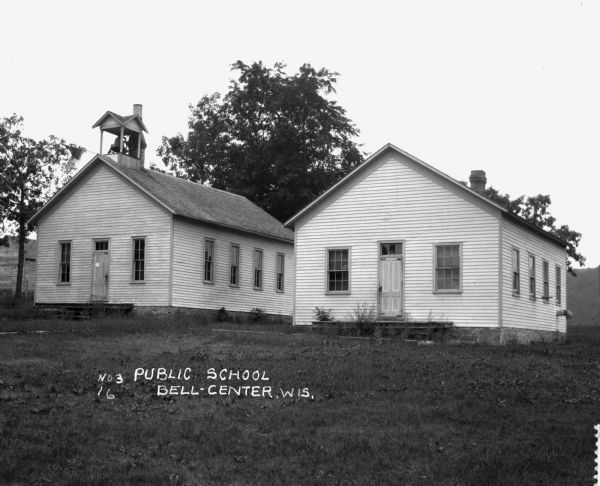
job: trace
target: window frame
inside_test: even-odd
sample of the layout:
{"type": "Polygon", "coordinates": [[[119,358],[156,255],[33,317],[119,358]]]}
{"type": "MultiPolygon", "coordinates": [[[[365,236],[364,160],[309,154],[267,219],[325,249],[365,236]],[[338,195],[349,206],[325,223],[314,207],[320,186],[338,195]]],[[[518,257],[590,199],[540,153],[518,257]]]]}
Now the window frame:
{"type": "MultiPolygon", "coordinates": [[[[351,247],[345,247],[342,246],[338,247],[330,247],[325,249],[325,294],[330,295],[347,295],[351,294],[351,251],[351,247]],[[332,251],[347,251],[347,270],[340,270],[343,272],[347,272],[347,280],[348,284],[347,286],[347,290],[330,290],[329,284],[330,282],[329,276],[331,271],[329,269],[329,256],[332,251]]],[[[333,271],[339,271],[338,269],[333,271]]]]}
{"type": "Polygon", "coordinates": [[[229,283],[230,287],[239,288],[240,286],[240,245],[235,243],[231,243],[230,245],[229,258],[230,262],[229,269],[230,269],[229,274],[229,283]],[[236,268],[236,281],[232,283],[232,272],[233,268],[236,268]],[[234,261],[233,257],[234,249],[237,249],[237,261],[234,267],[234,261]]]}
{"type": "Polygon", "coordinates": [[[73,250],[72,240],[58,240],[58,266],[57,285],[66,286],[71,285],[72,277],[72,248],[73,250]],[[67,262],[63,262],[62,256],[64,255],[62,251],[63,245],[68,245],[69,250],[68,255],[69,257],[67,262]],[[68,279],[64,281],[62,280],[63,270],[63,265],[67,266],[68,275],[68,279]]]}
{"type": "Polygon", "coordinates": [[[521,287],[520,282],[520,278],[521,274],[520,269],[520,250],[514,246],[511,253],[512,259],[512,292],[513,296],[519,296],[521,295],[520,291],[521,287]],[[515,289],[515,281],[517,285],[515,289]],[[516,270],[515,267],[515,261],[516,263],[516,270]],[[516,254],[516,260],[514,259],[516,254]]]}
{"type": "Polygon", "coordinates": [[[214,284],[215,280],[215,267],[216,269],[215,260],[215,248],[216,246],[214,238],[204,238],[203,251],[202,255],[203,259],[203,283],[208,284],[214,284]],[[207,261],[207,247],[209,242],[212,250],[211,251],[210,260],[207,261]],[[206,278],[207,274],[207,262],[209,265],[209,279],[206,278]]]}
{"type": "Polygon", "coordinates": [[[542,293],[542,299],[544,303],[548,303],[550,299],[550,290],[549,261],[542,259],[542,280],[543,284],[542,293]]]}
{"type": "Polygon", "coordinates": [[[534,254],[528,253],[528,292],[530,300],[536,301],[537,296],[537,291],[536,268],[536,259],[534,254]],[[533,293],[532,290],[532,282],[533,284],[533,293]],[[533,275],[532,272],[532,266],[533,268],[533,275]]]}
{"type": "Polygon", "coordinates": [[[131,239],[131,268],[130,283],[135,284],[143,284],[147,281],[146,277],[147,271],[147,236],[132,236],[131,239]],[[143,279],[135,279],[136,271],[136,265],[135,252],[136,250],[135,245],[136,241],[144,241],[143,255],[143,259],[138,260],[142,262],[142,269],[143,279]]]}
{"type": "MultiPolygon", "coordinates": [[[[439,242],[433,244],[433,294],[461,294],[463,291],[463,246],[462,242],[439,242]],[[439,289],[438,286],[437,273],[438,269],[437,264],[438,248],[443,247],[452,247],[454,246],[458,246],[458,253],[459,263],[458,267],[459,275],[459,285],[458,289],[439,289]]],[[[453,268],[455,267],[443,267],[443,269],[453,268]]]]}
{"type": "Polygon", "coordinates": [[[556,297],[555,301],[557,305],[562,305],[562,268],[560,265],[556,265],[555,268],[555,285],[556,297]]]}
{"type": "Polygon", "coordinates": [[[253,253],[253,290],[263,290],[264,262],[264,253],[263,249],[258,248],[254,248],[253,253]],[[257,268],[257,255],[260,255],[260,268],[257,268]],[[258,273],[259,282],[259,286],[256,285],[257,281],[257,271],[258,273]]]}
{"type": "Polygon", "coordinates": [[[109,252],[110,250],[110,239],[108,238],[93,238],[92,241],[92,252],[109,252]],[[98,243],[106,243],[106,249],[97,249],[96,247],[98,243]]]}
{"type": "Polygon", "coordinates": [[[285,253],[278,252],[276,254],[275,277],[275,288],[277,293],[285,293],[285,253]],[[280,258],[281,260],[281,273],[279,266],[280,258]],[[281,276],[281,287],[280,284],[280,274],[281,276]]]}

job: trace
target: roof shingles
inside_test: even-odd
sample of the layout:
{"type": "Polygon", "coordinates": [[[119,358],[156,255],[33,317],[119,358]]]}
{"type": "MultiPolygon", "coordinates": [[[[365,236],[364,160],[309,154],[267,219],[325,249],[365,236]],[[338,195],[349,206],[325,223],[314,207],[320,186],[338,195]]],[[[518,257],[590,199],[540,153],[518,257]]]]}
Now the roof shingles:
{"type": "Polygon", "coordinates": [[[150,170],[141,170],[129,169],[119,165],[107,156],[98,156],[107,164],[115,169],[162,203],[176,215],[188,218],[278,239],[294,241],[293,231],[283,227],[282,223],[270,215],[245,197],[150,170]]]}

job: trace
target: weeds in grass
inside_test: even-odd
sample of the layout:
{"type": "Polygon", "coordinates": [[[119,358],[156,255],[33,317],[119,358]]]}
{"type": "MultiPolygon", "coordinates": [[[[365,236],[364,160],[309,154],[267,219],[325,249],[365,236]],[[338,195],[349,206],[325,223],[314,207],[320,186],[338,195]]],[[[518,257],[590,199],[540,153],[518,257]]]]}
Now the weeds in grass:
{"type": "MultiPolygon", "coordinates": [[[[59,334],[1,336],[0,341],[0,429],[2,433],[0,484],[246,484],[251,477],[253,484],[403,484],[426,485],[585,484],[593,474],[593,425],[599,422],[600,384],[598,378],[600,329],[576,329],[569,345],[505,346],[469,345],[418,347],[402,342],[375,342],[322,336],[212,332],[209,326],[187,328],[173,316],[70,322],[83,328],[59,334]],[[117,391],[114,402],[97,399],[97,371],[128,373],[138,366],[192,367],[194,383],[211,367],[265,370],[273,387],[308,387],[315,396],[313,400],[239,399],[176,396],[159,400],[153,392],[154,384],[127,384],[117,391]]],[[[247,329],[268,329],[264,324],[252,324],[247,329]]],[[[25,326],[27,320],[12,325],[25,326]]]]}
{"type": "Polygon", "coordinates": [[[364,336],[369,335],[373,335],[376,327],[375,322],[378,316],[376,306],[372,304],[368,304],[365,302],[356,304],[353,310],[349,320],[355,324],[359,335],[364,336]]]}

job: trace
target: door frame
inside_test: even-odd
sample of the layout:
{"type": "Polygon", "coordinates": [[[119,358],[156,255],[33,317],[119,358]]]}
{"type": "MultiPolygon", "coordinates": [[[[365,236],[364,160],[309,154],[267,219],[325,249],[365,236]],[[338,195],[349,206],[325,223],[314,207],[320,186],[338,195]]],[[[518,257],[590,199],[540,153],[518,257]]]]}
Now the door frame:
{"type": "Polygon", "coordinates": [[[387,239],[377,241],[377,302],[377,313],[378,317],[390,317],[403,318],[405,306],[405,265],[406,261],[405,257],[406,247],[405,239],[387,239]],[[383,244],[400,244],[402,249],[401,254],[396,256],[396,258],[402,260],[400,278],[400,313],[394,316],[390,315],[383,315],[381,311],[381,303],[382,292],[379,290],[382,288],[381,261],[386,258],[381,256],[381,248],[383,244]]]}
{"type": "Polygon", "coordinates": [[[91,245],[91,258],[90,293],[90,302],[108,302],[109,298],[110,267],[110,251],[111,245],[110,238],[93,238],[91,245]],[[106,297],[102,299],[94,299],[94,256],[97,254],[107,254],[107,273],[109,277],[106,286],[106,297]],[[102,241],[106,241],[108,244],[108,250],[95,250],[96,243],[102,241]]]}

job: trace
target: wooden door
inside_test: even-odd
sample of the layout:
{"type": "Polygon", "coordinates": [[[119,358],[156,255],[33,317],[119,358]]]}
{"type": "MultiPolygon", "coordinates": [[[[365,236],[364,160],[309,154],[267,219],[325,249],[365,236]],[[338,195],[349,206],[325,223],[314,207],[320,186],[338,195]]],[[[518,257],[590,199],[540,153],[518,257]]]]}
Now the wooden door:
{"type": "Polygon", "coordinates": [[[105,251],[101,252],[94,252],[93,255],[92,282],[92,301],[107,301],[108,295],[109,267],[109,253],[105,251]]]}
{"type": "Polygon", "coordinates": [[[380,305],[379,312],[381,316],[400,316],[402,312],[403,263],[401,249],[401,244],[382,244],[381,248],[379,264],[380,288],[380,305]]]}

